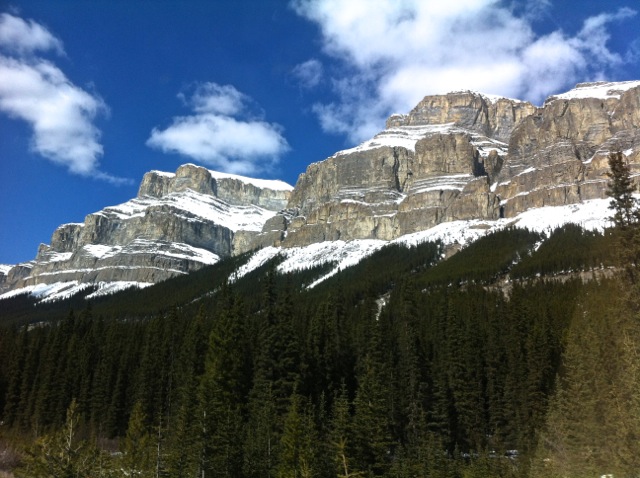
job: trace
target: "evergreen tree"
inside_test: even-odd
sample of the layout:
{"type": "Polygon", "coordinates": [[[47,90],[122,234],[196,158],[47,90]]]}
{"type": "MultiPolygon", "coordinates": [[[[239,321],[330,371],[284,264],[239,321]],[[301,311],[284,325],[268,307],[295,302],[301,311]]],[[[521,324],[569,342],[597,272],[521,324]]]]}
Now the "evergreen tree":
{"type": "MultiPolygon", "coordinates": [[[[616,227],[619,240],[618,248],[620,264],[624,268],[627,279],[634,287],[638,281],[638,267],[640,263],[640,211],[638,202],[633,195],[637,189],[632,180],[630,168],[625,156],[620,152],[614,152],[609,155],[609,163],[610,171],[608,175],[610,179],[607,193],[611,198],[610,207],[614,212],[611,219],[616,227]]],[[[635,291],[634,296],[639,294],[635,291]]]]}
{"type": "Polygon", "coordinates": [[[145,414],[141,402],[137,401],[134,406],[130,417],[127,431],[122,443],[121,449],[122,453],[122,460],[121,467],[125,475],[129,477],[150,478],[155,476],[153,437],[149,431],[145,414]]]}
{"type": "MultiPolygon", "coordinates": [[[[79,419],[77,411],[77,403],[73,400],[67,411],[67,417],[62,429],[55,433],[41,437],[35,443],[27,452],[23,464],[16,472],[16,476],[20,478],[89,478],[93,476],[98,476],[95,469],[96,464],[101,464],[99,457],[100,452],[94,445],[87,441],[79,438],[79,419]]],[[[107,476],[107,470],[100,466],[101,476],[107,476]]]]}
{"type": "Polygon", "coordinates": [[[354,455],[354,464],[361,470],[367,470],[368,476],[381,476],[387,471],[393,455],[394,449],[393,439],[391,435],[391,413],[389,399],[389,375],[382,357],[380,329],[375,323],[371,342],[370,351],[364,355],[359,366],[358,387],[354,401],[354,413],[352,424],[354,455]]]}
{"type": "Polygon", "coordinates": [[[299,394],[294,393],[290,401],[290,407],[284,421],[284,429],[280,441],[277,474],[278,478],[310,478],[317,475],[315,449],[317,438],[313,417],[305,400],[299,394]]]}
{"type": "Polygon", "coordinates": [[[577,309],[568,333],[564,361],[565,370],[550,405],[546,425],[535,464],[548,463],[546,467],[536,466],[533,477],[558,476],[587,476],[611,473],[617,476],[634,476],[640,466],[640,457],[637,452],[637,438],[640,434],[640,389],[638,382],[640,367],[638,348],[640,333],[637,312],[629,313],[626,303],[611,303],[608,299],[617,295],[617,283],[589,284],[588,293],[583,296],[581,307],[577,309]]]}
{"type": "Polygon", "coordinates": [[[246,399],[246,369],[240,308],[235,296],[225,284],[219,300],[219,311],[214,321],[205,361],[204,373],[201,377],[198,394],[199,406],[198,410],[201,434],[201,451],[200,476],[205,477],[215,476],[231,478],[241,474],[242,466],[242,449],[243,437],[242,428],[243,404],[246,399]]]}
{"type": "Polygon", "coordinates": [[[181,379],[177,385],[175,409],[170,425],[171,432],[169,437],[167,463],[168,474],[173,478],[185,478],[195,476],[201,468],[202,448],[202,428],[200,402],[200,394],[195,392],[198,388],[204,372],[204,362],[203,357],[207,356],[208,344],[205,322],[206,313],[202,306],[195,318],[189,323],[180,356],[177,374],[181,379]]]}

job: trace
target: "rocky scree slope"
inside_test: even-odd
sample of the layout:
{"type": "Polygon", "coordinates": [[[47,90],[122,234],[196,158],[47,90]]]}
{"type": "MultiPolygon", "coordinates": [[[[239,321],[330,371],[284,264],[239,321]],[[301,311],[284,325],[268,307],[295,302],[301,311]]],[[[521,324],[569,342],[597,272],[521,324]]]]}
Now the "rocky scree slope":
{"type": "Polygon", "coordinates": [[[41,245],[35,260],[6,269],[0,276],[0,292],[42,284],[50,284],[62,282],[90,284],[116,282],[152,283],[214,263],[221,258],[247,251],[252,247],[253,237],[261,232],[266,221],[285,208],[292,188],[281,181],[258,180],[214,172],[188,163],[180,167],[175,174],[153,171],[144,175],[137,198],[117,206],[109,207],[87,216],[84,223],[62,225],[53,233],[50,245],[41,245]]]}

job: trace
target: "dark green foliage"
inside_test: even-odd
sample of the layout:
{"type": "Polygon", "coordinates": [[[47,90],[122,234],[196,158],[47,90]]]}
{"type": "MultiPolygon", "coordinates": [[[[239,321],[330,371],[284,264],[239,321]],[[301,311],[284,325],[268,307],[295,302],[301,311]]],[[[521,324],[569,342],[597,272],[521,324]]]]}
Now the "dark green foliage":
{"type": "Polygon", "coordinates": [[[494,281],[501,275],[509,271],[513,265],[517,263],[531,251],[536,242],[541,239],[540,234],[524,229],[511,228],[494,232],[475,241],[447,260],[437,265],[423,274],[421,280],[421,285],[440,284],[460,284],[469,282],[488,283],[494,281]]]}
{"type": "MultiPolygon", "coordinates": [[[[534,246],[544,238],[532,232],[511,229],[495,233],[439,263],[443,247],[433,243],[411,248],[391,245],[308,291],[304,286],[327,270],[322,268],[282,275],[275,272],[279,257],[230,285],[212,269],[189,278],[91,303],[89,308],[37,327],[3,329],[0,341],[0,381],[5,429],[24,436],[53,436],[65,427],[67,407],[73,402],[84,441],[96,453],[93,437],[117,439],[124,454],[119,458],[96,454],[104,472],[123,469],[166,477],[377,477],[527,477],[550,407],[555,410],[555,392],[559,375],[569,384],[569,363],[561,361],[570,341],[578,345],[575,329],[585,293],[589,294],[588,308],[608,316],[606,301],[614,282],[607,279],[599,289],[576,279],[551,280],[543,277],[561,270],[599,267],[611,236],[586,233],[571,225],[555,232],[535,251],[534,246]],[[523,279],[502,288],[506,274],[523,279]],[[519,449],[518,459],[504,458],[505,450],[519,449]]],[[[617,376],[623,377],[624,362],[615,364],[617,376]]],[[[32,456],[47,454],[45,448],[35,447],[32,456]]]]}
{"type": "Polygon", "coordinates": [[[567,224],[553,231],[547,240],[543,242],[537,251],[522,258],[520,262],[514,266],[510,273],[510,277],[518,279],[554,274],[596,269],[613,266],[615,261],[615,252],[611,245],[611,231],[604,234],[592,231],[587,231],[574,224],[567,224]]]}

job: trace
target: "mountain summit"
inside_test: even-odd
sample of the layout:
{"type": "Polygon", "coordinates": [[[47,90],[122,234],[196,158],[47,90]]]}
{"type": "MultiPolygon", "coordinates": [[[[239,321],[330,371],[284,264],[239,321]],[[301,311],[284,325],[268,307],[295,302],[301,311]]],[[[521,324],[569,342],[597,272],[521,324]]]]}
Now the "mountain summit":
{"type": "Polygon", "coordinates": [[[144,175],[137,198],[86,216],[84,223],[61,225],[53,234],[50,245],[42,245],[34,261],[0,270],[0,293],[15,290],[70,293],[96,283],[109,290],[118,287],[149,284],[214,263],[221,258],[268,246],[281,248],[302,247],[329,241],[376,240],[389,241],[455,220],[496,220],[513,217],[532,208],[577,204],[606,197],[608,152],[623,151],[636,175],[640,164],[640,81],[584,83],[563,94],[550,96],[540,108],[526,102],[465,91],[425,97],[409,114],[390,116],[385,129],[372,139],[309,166],[293,187],[279,181],[260,180],[214,172],[188,163],[173,173],[153,171],[144,175]]]}

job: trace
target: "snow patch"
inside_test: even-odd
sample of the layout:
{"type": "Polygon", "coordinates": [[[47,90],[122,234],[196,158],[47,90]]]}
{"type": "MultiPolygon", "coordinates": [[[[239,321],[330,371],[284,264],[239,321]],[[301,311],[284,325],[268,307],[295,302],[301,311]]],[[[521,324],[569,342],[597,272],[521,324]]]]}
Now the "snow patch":
{"type": "Polygon", "coordinates": [[[521,176],[529,173],[534,172],[537,170],[535,167],[530,167],[526,169],[517,174],[516,175],[515,177],[521,176]]]}
{"type": "Polygon", "coordinates": [[[623,82],[599,82],[578,84],[575,88],[567,92],[549,97],[545,103],[549,103],[556,100],[564,100],[589,98],[604,99],[614,98],[619,99],[624,92],[636,87],[640,87],[640,81],[627,81],[623,82]]]}
{"type": "Polygon", "coordinates": [[[283,273],[301,270],[332,262],[336,265],[327,273],[308,286],[312,288],[345,268],[356,264],[388,244],[401,244],[410,247],[431,241],[441,241],[445,246],[454,244],[465,246],[485,235],[510,226],[525,228],[542,233],[548,233],[568,223],[574,223],[588,230],[603,230],[611,225],[608,218],[610,214],[608,199],[596,199],[566,206],[535,208],[511,218],[495,220],[464,220],[441,223],[430,229],[400,237],[392,241],[372,240],[363,240],[324,242],[303,247],[287,248],[268,247],[256,252],[247,263],[238,269],[231,279],[236,280],[261,266],[274,257],[280,254],[285,259],[278,265],[277,270],[283,273]]]}
{"type": "Polygon", "coordinates": [[[64,253],[51,253],[47,254],[47,262],[61,262],[68,261],[71,257],[73,253],[71,252],[66,252],[64,253]]]}
{"type": "Polygon", "coordinates": [[[5,275],[7,275],[10,270],[15,266],[11,265],[0,264],[0,274],[5,275]]]}
{"type": "Polygon", "coordinates": [[[151,170],[150,173],[158,176],[170,178],[174,178],[175,177],[175,173],[167,172],[156,170],[151,170]]]}
{"type": "Polygon", "coordinates": [[[445,133],[455,129],[454,123],[445,123],[447,124],[412,126],[400,126],[387,129],[379,133],[370,140],[366,141],[355,147],[337,152],[332,156],[334,157],[366,151],[384,147],[401,147],[414,152],[417,141],[428,135],[445,133]]]}
{"type": "Polygon", "coordinates": [[[153,285],[153,283],[142,282],[124,281],[118,281],[114,282],[102,282],[98,283],[98,290],[86,296],[86,299],[91,299],[108,295],[114,294],[121,291],[132,288],[142,289],[153,285]]]}
{"type": "Polygon", "coordinates": [[[96,214],[106,216],[113,215],[122,220],[129,220],[149,214],[164,214],[163,208],[171,208],[173,213],[180,212],[185,219],[193,221],[205,220],[226,227],[234,232],[241,230],[259,232],[266,221],[277,214],[276,212],[253,205],[245,206],[231,205],[225,201],[209,195],[196,192],[190,189],[177,193],[171,193],[161,198],[144,197],[135,198],[119,205],[108,207],[96,214]]]}
{"type": "Polygon", "coordinates": [[[251,178],[243,176],[211,170],[209,172],[214,179],[230,179],[237,180],[246,184],[249,184],[259,188],[281,191],[293,191],[293,186],[281,180],[271,180],[251,178]]]}

